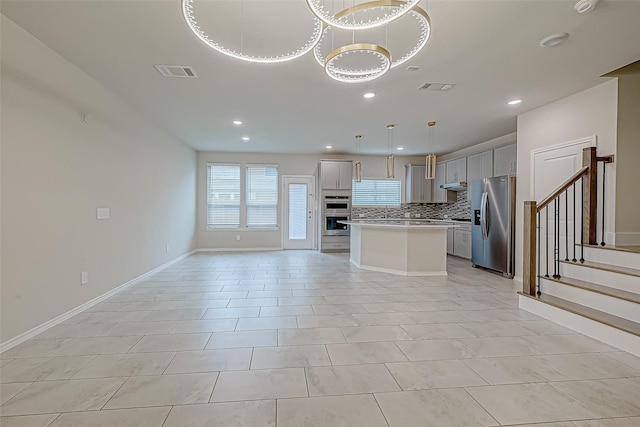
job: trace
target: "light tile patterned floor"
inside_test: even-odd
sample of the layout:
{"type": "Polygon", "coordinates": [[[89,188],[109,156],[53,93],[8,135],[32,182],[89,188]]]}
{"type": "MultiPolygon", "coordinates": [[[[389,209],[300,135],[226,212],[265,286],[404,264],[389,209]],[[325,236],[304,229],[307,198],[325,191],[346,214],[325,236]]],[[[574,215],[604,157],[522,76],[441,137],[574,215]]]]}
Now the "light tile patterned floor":
{"type": "Polygon", "coordinates": [[[578,427],[623,427],[640,425],[640,359],[518,309],[513,281],[471,267],[467,261],[450,258],[448,278],[403,277],[364,271],[350,265],[346,254],[321,254],[305,250],[266,253],[194,254],[36,337],[0,355],[0,426],[140,426],[144,427],[209,426],[428,426],[447,427],[512,425],[578,427]]]}

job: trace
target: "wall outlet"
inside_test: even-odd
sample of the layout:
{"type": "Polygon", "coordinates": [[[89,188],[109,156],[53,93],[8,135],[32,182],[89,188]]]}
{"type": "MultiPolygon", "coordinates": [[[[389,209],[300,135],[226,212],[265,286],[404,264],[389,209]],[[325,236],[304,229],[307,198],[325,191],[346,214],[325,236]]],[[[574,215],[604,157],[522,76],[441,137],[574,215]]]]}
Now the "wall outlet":
{"type": "Polygon", "coordinates": [[[100,208],[97,208],[96,213],[96,218],[99,220],[109,219],[110,217],[110,208],[104,207],[100,208]]]}
{"type": "Polygon", "coordinates": [[[361,218],[362,218],[366,215],[362,214],[357,215],[361,218]]]}
{"type": "Polygon", "coordinates": [[[408,212],[407,211],[404,215],[405,218],[410,218],[410,213],[408,212]]]}
{"type": "Polygon", "coordinates": [[[167,253],[170,252],[170,245],[168,244],[166,244],[166,248],[165,248],[167,253]]]}
{"type": "Polygon", "coordinates": [[[240,241],[240,234],[237,234],[236,236],[236,240],[239,241],[240,241]]]}
{"type": "Polygon", "coordinates": [[[81,273],[81,285],[84,285],[88,283],[88,272],[86,271],[82,272],[81,273]]]}
{"type": "Polygon", "coordinates": [[[418,212],[416,215],[415,213],[415,218],[420,218],[421,216],[418,212]]]}

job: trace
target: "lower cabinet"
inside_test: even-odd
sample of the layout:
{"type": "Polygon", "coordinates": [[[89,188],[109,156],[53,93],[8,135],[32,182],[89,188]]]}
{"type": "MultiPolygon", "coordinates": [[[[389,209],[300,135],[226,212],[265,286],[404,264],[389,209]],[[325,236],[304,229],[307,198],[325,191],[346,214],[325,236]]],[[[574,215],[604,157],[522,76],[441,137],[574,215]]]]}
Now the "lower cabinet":
{"type": "Polygon", "coordinates": [[[447,231],[447,254],[453,255],[454,253],[454,229],[452,228],[448,228],[447,231]]]}
{"type": "Polygon", "coordinates": [[[463,258],[467,259],[471,259],[471,232],[470,227],[464,226],[459,227],[454,229],[453,244],[453,255],[463,258]]]}

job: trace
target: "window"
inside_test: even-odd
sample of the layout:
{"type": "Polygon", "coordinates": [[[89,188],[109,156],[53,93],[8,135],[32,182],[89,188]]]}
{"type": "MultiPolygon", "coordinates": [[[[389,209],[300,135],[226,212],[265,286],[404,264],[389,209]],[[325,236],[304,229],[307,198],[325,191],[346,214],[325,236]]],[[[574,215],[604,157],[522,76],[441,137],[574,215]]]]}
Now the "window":
{"type": "Polygon", "coordinates": [[[352,200],[352,206],[400,206],[401,202],[401,184],[400,180],[390,179],[363,179],[359,182],[353,181],[352,200]]]}
{"type": "Polygon", "coordinates": [[[207,167],[207,228],[278,228],[278,167],[274,165],[244,165],[245,181],[241,183],[241,164],[223,164],[209,163],[207,167]]]}
{"type": "Polygon", "coordinates": [[[208,164],[207,168],[208,196],[207,226],[218,228],[236,228],[240,226],[240,165],[216,164],[208,164]]]}
{"type": "Polygon", "coordinates": [[[278,170],[276,166],[256,165],[246,165],[246,190],[245,194],[246,208],[246,224],[247,228],[276,228],[278,225],[277,221],[278,217],[278,170]]]}

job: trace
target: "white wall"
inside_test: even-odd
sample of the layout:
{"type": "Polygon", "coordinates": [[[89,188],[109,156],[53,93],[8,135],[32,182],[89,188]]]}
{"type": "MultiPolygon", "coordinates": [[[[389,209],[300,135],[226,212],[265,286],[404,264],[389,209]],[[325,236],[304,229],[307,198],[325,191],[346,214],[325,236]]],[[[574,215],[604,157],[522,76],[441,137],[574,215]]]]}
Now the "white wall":
{"type": "Polygon", "coordinates": [[[1,172],[1,293],[0,342],[5,342],[193,249],[195,245],[195,151],[152,125],[97,82],[2,15],[1,136],[2,143],[1,172]],[[96,221],[96,207],[110,207],[112,219],[96,221]],[[89,271],[89,284],[80,286],[81,271],[89,271]],[[88,125],[80,122],[81,112],[92,114],[88,125]],[[165,244],[170,244],[170,253],[165,251],[165,244]]]}
{"type": "MultiPolygon", "coordinates": [[[[617,108],[617,97],[618,83],[617,79],[612,79],[594,87],[518,116],[517,139],[516,250],[516,277],[522,280],[522,266],[523,203],[527,200],[533,200],[530,193],[531,177],[531,151],[537,149],[567,142],[592,135],[597,135],[598,155],[616,154],[617,108]]],[[[605,232],[610,243],[614,232],[615,204],[610,202],[615,199],[615,183],[616,179],[615,164],[607,165],[607,195],[605,232]]]]}
{"type": "MultiPolygon", "coordinates": [[[[198,152],[197,193],[197,247],[203,249],[280,249],[282,240],[281,235],[281,227],[277,230],[225,230],[206,231],[206,214],[207,210],[206,187],[207,163],[229,163],[244,164],[248,163],[267,164],[277,164],[280,178],[284,175],[317,175],[318,162],[322,159],[351,159],[362,162],[363,177],[370,178],[386,178],[386,160],[384,155],[374,156],[352,155],[328,155],[273,154],[210,152],[198,152]],[[236,240],[236,234],[241,234],[241,241],[236,240]]],[[[395,176],[402,181],[402,186],[404,190],[404,165],[409,163],[424,164],[426,159],[422,156],[414,157],[404,156],[400,157],[395,156],[395,176]]],[[[283,224],[279,217],[279,225],[283,224]]],[[[281,193],[279,204],[281,205],[281,193]]]]}

